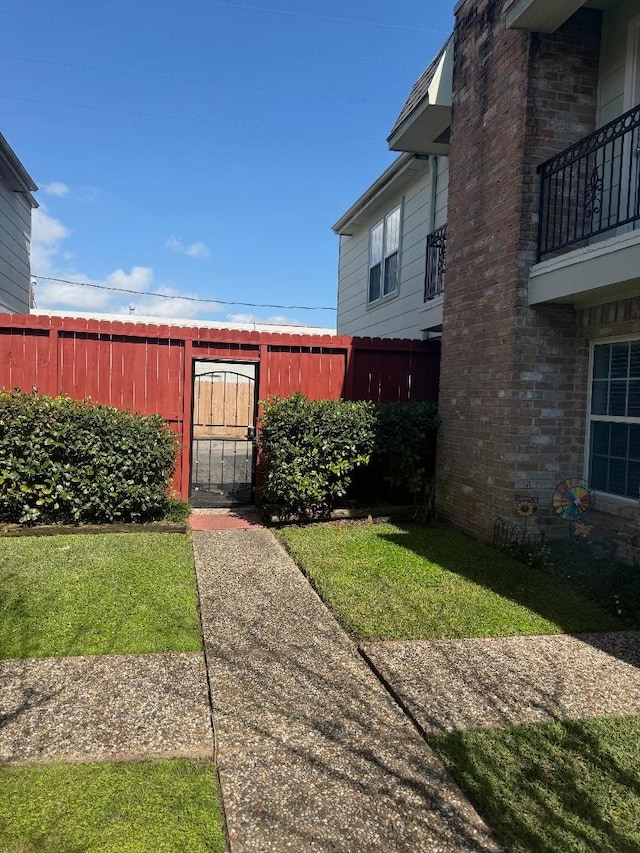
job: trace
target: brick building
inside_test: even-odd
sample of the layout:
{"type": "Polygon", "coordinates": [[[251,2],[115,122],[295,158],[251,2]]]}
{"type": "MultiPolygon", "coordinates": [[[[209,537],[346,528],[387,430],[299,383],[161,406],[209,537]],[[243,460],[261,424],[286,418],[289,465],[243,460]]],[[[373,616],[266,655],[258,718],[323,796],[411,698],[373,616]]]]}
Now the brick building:
{"type": "MultiPolygon", "coordinates": [[[[638,532],[638,494],[640,486],[640,113],[640,6],[637,0],[512,0],[461,0],[455,11],[449,134],[440,133],[437,144],[448,143],[448,181],[445,276],[442,300],[441,432],[438,453],[438,510],[441,516],[483,538],[489,538],[497,515],[513,519],[515,496],[526,494],[539,499],[541,516],[549,516],[554,485],[568,477],[586,477],[597,491],[597,507],[589,522],[623,539],[638,532]]],[[[403,108],[405,128],[395,126],[389,141],[393,149],[433,157],[435,139],[428,132],[429,101],[415,98],[403,108]]],[[[426,276],[429,268],[429,243],[422,256],[426,276]]]]}
{"type": "Polygon", "coordinates": [[[640,214],[638,159],[640,116],[640,7],[629,0],[588,4],[542,0],[522,0],[506,5],[490,0],[463,0],[456,9],[449,185],[447,263],[442,339],[441,408],[443,423],[438,461],[440,513],[454,522],[486,538],[497,515],[512,517],[516,494],[532,494],[548,508],[555,484],[567,477],[586,477],[596,489],[598,513],[590,518],[615,532],[635,533],[640,472],[640,232],[633,230],[640,214]]]}

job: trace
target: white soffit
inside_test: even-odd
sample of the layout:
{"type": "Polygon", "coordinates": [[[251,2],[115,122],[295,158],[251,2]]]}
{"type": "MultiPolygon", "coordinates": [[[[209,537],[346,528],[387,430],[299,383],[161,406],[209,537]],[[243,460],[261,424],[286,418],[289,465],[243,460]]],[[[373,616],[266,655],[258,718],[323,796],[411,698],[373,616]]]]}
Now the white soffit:
{"type": "Polygon", "coordinates": [[[585,0],[515,0],[506,12],[506,22],[507,28],[528,30],[546,33],[552,33],[558,28],[585,4],[585,0]]]}
{"type": "Polygon", "coordinates": [[[453,38],[451,38],[443,50],[435,66],[425,92],[410,112],[396,123],[388,139],[389,146],[391,150],[415,153],[448,154],[449,147],[447,133],[451,120],[452,83],[453,67],[453,38]]]}

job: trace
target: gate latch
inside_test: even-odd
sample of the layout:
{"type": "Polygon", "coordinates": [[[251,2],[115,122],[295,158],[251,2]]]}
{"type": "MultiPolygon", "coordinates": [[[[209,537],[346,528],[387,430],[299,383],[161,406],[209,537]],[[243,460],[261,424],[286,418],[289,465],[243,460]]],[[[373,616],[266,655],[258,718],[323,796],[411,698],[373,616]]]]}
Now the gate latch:
{"type": "Polygon", "coordinates": [[[250,425],[247,429],[247,439],[252,440],[255,438],[255,427],[250,425]]]}

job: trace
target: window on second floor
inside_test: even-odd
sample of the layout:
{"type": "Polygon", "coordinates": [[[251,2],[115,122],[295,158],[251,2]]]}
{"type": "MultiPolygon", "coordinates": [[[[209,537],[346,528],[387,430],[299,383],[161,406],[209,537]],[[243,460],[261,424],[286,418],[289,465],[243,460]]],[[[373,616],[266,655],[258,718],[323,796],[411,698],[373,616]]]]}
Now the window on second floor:
{"type": "Polygon", "coordinates": [[[370,229],[369,244],[368,302],[373,303],[397,291],[398,285],[401,209],[399,205],[379,222],[370,229]]]}

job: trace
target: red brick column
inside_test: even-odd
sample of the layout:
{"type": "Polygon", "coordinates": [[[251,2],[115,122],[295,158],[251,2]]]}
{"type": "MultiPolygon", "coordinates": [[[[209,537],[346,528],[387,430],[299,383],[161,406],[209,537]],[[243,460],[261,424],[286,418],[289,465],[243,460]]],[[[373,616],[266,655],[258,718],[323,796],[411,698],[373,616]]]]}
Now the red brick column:
{"type": "Polygon", "coordinates": [[[563,477],[582,474],[584,407],[576,402],[577,384],[587,380],[576,375],[576,324],[573,310],[559,307],[537,310],[528,308],[528,272],[535,259],[538,201],[537,164],[594,130],[600,33],[600,12],[583,9],[554,34],[543,35],[505,29],[501,1],[467,0],[458,10],[456,19],[449,193],[447,267],[444,302],[440,391],[441,426],[438,453],[438,513],[481,538],[489,538],[496,515],[513,517],[514,494],[534,494],[549,505],[552,488],[563,477]]]}

